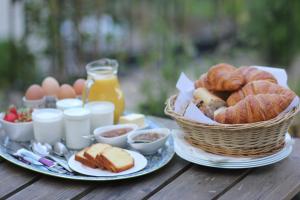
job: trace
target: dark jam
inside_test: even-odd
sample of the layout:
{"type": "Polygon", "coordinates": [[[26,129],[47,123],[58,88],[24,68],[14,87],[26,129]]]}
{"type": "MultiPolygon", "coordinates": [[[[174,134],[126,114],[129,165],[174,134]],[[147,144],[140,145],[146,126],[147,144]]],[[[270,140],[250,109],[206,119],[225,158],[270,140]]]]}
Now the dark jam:
{"type": "Polygon", "coordinates": [[[164,135],[156,133],[143,133],[145,134],[141,134],[134,137],[133,138],[134,141],[142,141],[149,142],[153,142],[163,137],[164,135]]]}

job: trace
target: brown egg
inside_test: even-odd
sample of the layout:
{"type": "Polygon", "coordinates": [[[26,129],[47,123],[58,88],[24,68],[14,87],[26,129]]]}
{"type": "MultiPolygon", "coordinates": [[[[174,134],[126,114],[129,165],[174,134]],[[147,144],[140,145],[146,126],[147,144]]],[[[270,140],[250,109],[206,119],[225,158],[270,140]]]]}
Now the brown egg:
{"type": "Polygon", "coordinates": [[[42,87],[44,90],[46,95],[49,96],[53,96],[57,97],[58,95],[58,94],[60,87],[58,82],[55,78],[51,77],[48,77],[44,79],[42,83],[42,87]]]}
{"type": "Polygon", "coordinates": [[[67,84],[63,84],[60,88],[59,90],[58,97],[60,99],[71,98],[75,98],[76,96],[76,94],[72,86],[71,86],[67,84]]]}
{"type": "Polygon", "coordinates": [[[74,82],[73,87],[74,89],[76,94],[78,95],[82,95],[83,90],[85,86],[85,80],[83,79],[78,79],[74,82]]]}
{"type": "Polygon", "coordinates": [[[29,100],[37,100],[42,99],[45,95],[45,93],[42,87],[36,84],[32,85],[27,89],[27,90],[25,94],[26,99],[29,100]]]}

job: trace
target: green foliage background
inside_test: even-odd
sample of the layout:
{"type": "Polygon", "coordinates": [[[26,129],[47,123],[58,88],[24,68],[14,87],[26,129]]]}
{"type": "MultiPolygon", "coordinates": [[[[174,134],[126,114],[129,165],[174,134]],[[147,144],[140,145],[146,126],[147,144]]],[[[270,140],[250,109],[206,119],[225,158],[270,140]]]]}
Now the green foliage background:
{"type": "Polygon", "coordinates": [[[14,40],[14,38],[0,42],[0,83],[2,89],[12,88],[22,90],[29,84],[41,78],[40,70],[43,66],[36,66],[39,60],[47,60],[52,65],[48,74],[53,75],[61,81],[72,80],[76,77],[83,76],[85,63],[100,57],[114,57],[124,66],[121,70],[121,74],[125,74],[131,68],[141,68],[155,72],[157,80],[147,76],[140,90],[145,95],[145,101],[140,103],[141,112],[162,116],[165,101],[168,96],[175,92],[174,85],[181,71],[187,71],[195,77],[207,69],[210,64],[221,62],[225,56],[228,61],[237,52],[244,52],[242,56],[247,56],[248,52],[255,52],[268,65],[288,67],[299,52],[300,18],[300,2],[296,0],[269,0],[259,1],[237,0],[167,0],[154,0],[150,1],[142,0],[94,0],[51,0],[47,1],[33,0],[24,0],[25,18],[25,34],[21,40],[14,40]],[[115,24],[128,29],[129,33],[125,35],[122,41],[134,41],[135,33],[142,35],[143,49],[136,52],[132,47],[122,51],[117,44],[117,38],[112,34],[108,34],[103,41],[95,34],[84,31],[80,28],[80,23],[87,17],[98,18],[105,14],[111,16],[115,24]],[[75,53],[75,68],[79,73],[72,75],[68,74],[66,67],[67,44],[60,29],[65,21],[70,21],[73,28],[73,40],[72,47],[75,53]],[[32,52],[28,42],[32,36],[45,41],[45,46],[37,52],[32,52]],[[111,45],[113,51],[105,52],[96,45],[104,42],[111,45]],[[229,44],[221,56],[219,50],[224,44],[229,44]],[[210,30],[209,34],[199,34],[205,32],[206,28],[210,30]],[[212,46],[202,49],[203,44],[212,46]],[[226,25],[226,21],[230,22],[231,26],[226,25]],[[202,60],[206,60],[204,65],[202,60]],[[228,34],[224,35],[227,30],[228,34]]]}

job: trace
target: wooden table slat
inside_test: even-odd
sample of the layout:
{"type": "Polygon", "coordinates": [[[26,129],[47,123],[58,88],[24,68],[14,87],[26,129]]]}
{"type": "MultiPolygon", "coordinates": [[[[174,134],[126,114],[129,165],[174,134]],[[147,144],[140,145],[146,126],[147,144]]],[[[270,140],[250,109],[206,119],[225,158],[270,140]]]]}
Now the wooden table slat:
{"type": "Polygon", "coordinates": [[[297,194],[300,190],[300,157],[299,153],[300,149],[300,141],[298,138],[295,142],[294,149],[292,153],[289,157],[277,164],[269,166],[258,168],[254,170],[246,177],[222,196],[221,195],[220,199],[232,199],[238,196],[240,200],[245,199],[290,199],[297,194]]]}
{"type": "Polygon", "coordinates": [[[154,200],[180,199],[198,200],[199,199],[212,199],[231,185],[236,183],[239,179],[244,177],[248,172],[250,170],[227,170],[217,169],[199,166],[194,165],[194,166],[180,176],[160,191],[152,196],[150,199],[154,200]]]}
{"type": "Polygon", "coordinates": [[[0,175],[1,179],[0,184],[0,199],[12,193],[22,187],[26,186],[27,184],[37,180],[35,179],[41,175],[28,171],[30,170],[25,170],[7,162],[4,162],[0,164],[0,175]]]}
{"type": "Polygon", "coordinates": [[[100,184],[92,191],[82,198],[84,200],[90,199],[101,200],[108,200],[112,199],[116,200],[131,199],[142,199],[148,196],[149,194],[154,192],[175,178],[189,168],[190,164],[184,161],[177,157],[171,161],[167,166],[158,171],[143,177],[138,178],[134,179],[114,182],[100,184]]]}
{"type": "Polygon", "coordinates": [[[93,183],[89,182],[82,182],[69,180],[65,180],[59,179],[52,177],[48,177],[44,176],[44,177],[39,180],[40,181],[35,182],[19,192],[7,199],[14,200],[23,200],[25,196],[27,200],[28,199],[32,199],[30,200],[38,199],[49,200],[60,199],[62,200],[69,199],[83,192],[87,189],[92,186],[93,183]]]}

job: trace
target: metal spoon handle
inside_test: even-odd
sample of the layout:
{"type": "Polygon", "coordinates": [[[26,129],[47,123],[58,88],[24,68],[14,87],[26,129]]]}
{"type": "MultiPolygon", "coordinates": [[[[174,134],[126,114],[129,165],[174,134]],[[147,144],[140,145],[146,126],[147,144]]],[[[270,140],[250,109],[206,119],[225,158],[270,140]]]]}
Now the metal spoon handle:
{"type": "Polygon", "coordinates": [[[88,139],[93,141],[96,140],[95,136],[93,135],[85,135],[87,136],[82,136],[83,138],[88,139]]]}

